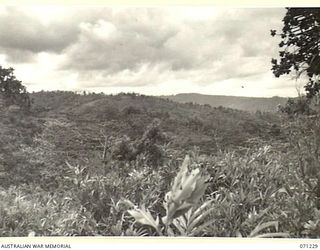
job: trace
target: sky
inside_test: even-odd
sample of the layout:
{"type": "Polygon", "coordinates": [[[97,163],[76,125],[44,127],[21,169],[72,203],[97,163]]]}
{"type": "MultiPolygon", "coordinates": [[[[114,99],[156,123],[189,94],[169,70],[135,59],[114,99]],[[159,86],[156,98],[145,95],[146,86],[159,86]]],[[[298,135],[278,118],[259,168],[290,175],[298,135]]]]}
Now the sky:
{"type": "Polygon", "coordinates": [[[64,90],[112,93],[133,92],[149,95],[168,95],[180,93],[198,93],[214,95],[251,96],[267,97],[278,96],[297,96],[299,91],[303,91],[303,80],[297,81],[291,76],[275,78],[271,71],[271,59],[278,57],[278,48],[279,38],[270,36],[270,29],[281,30],[283,17],[287,11],[283,8],[245,8],[207,7],[163,7],[148,8],[97,6],[29,5],[21,6],[0,6],[0,66],[14,68],[16,77],[26,86],[29,92],[45,90],[64,90]]]}

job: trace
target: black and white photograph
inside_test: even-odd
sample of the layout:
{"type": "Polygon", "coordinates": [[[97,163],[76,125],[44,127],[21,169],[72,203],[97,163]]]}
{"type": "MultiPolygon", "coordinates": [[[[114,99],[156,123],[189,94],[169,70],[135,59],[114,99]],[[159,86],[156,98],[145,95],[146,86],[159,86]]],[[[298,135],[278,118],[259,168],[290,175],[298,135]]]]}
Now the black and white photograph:
{"type": "MultiPolygon", "coordinates": [[[[320,238],[320,7],[280,7],[180,6],[80,5],[46,4],[8,5],[1,4],[0,9],[0,238],[13,237],[99,236],[104,237],[191,237],[313,239],[320,238]]],[[[301,248],[318,248],[316,243],[301,248]]],[[[50,248],[69,248],[66,244],[50,248]]]]}

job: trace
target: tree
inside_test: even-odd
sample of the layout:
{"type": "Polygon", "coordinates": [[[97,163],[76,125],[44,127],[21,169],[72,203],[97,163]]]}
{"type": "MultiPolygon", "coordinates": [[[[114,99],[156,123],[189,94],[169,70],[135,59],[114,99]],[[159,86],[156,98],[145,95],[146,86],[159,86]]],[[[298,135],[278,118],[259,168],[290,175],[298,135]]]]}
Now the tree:
{"type": "Polygon", "coordinates": [[[287,12],[283,20],[284,25],[281,34],[277,34],[277,30],[271,30],[271,35],[274,36],[278,35],[282,38],[279,44],[280,52],[279,50],[280,62],[276,59],[272,58],[272,69],[273,73],[276,77],[280,77],[281,75],[288,74],[294,71],[296,72],[298,77],[305,73],[308,78],[308,81],[304,87],[307,93],[307,97],[310,98],[317,94],[320,90],[320,83],[319,79],[320,71],[320,8],[287,8],[287,12]]]}
{"type": "Polygon", "coordinates": [[[3,99],[4,104],[7,106],[13,105],[17,105],[24,109],[29,109],[30,107],[30,99],[25,87],[21,83],[21,81],[17,80],[14,74],[14,69],[12,68],[3,68],[0,64],[0,99],[3,99]]]}

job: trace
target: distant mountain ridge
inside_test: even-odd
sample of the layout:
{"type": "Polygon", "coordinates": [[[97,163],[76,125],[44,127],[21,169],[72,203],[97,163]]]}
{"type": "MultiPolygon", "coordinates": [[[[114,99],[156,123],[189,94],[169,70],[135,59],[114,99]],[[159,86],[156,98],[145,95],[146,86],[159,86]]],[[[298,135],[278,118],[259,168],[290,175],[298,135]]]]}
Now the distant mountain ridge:
{"type": "Polygon", "coordinates": [[[260,97],[247,97],[233,96],[211,95],[207,95],[195,93],[181,93],[181,94],[162,96],[160,97],[167,99],[177,102],[182,103],[191,103],[189,102],[205,105],[203,104],[207,104],[213,107],[218,107],[220,106],[235,109],[243,110],[253,112],[259,111],[276,112],[278,104],[283,105],[287,102],[288,98],[275,96],[270,98],[260,97]]]}

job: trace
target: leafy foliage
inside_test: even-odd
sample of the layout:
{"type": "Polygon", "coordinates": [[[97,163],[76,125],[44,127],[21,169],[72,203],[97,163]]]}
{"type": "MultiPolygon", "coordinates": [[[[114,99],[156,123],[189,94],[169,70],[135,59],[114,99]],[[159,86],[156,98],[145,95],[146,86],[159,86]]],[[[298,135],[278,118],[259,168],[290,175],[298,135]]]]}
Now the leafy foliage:
{"type": "MultiPolygon", "coordinates": [[[[276,59],[272,59],[272,70],[275,76],[278,77],[285,74],[288,74],[294,70],[298,73],[297,76],[299,76],[305,72],[308,78],[308,83],[304,86],[308,97],[312,97],[318,93],[320,89],[319,77],[320,73],[320,53],[319,49],[320,35],[320,8],[287,8],[287,12],[283,20],[284,27],[283,25],[281,36],[281,42],[279,43],[280,51],[279,50],[280,62],[276,59]]],[[[275,30],[271,30],[271,35],[274,36],[277,34],[275,30]]]]}
{"type": "Polygon", "coordinates": [[[21,83],[21,81],[17,80],[15,76],[14,75],[14,69],[12,68],[3,68],[0,64],[0,103],[2,99],[5,105],[8,106],[13,105],[17,105],[24,109],[28,110],[30,107],[30,101],[27,91],[26,93],[26,89],[21,83]]]}
{"type": "Polygon", "coordinates": [[[287,102],[284,106],[280,106],[278,107],[279,111],[289,116],[300,115],[309,115],[317,113],[311,108],[310,101],[310,99],[309,99],[304,96],[302,96],[295,99],[291,98],[289,98],[287,102]]]}

